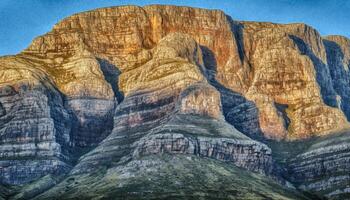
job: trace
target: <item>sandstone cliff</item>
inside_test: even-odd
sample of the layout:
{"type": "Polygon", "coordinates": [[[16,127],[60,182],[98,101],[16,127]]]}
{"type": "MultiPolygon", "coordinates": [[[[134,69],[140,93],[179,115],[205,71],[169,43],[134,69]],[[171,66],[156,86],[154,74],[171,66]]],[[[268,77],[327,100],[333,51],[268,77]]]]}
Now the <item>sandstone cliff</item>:
{"type": "Polygon", "coordinates": [[[220,179],[226,195],[219,198],[250,198],[238,192],[234,197],[228,186],[236,187],[233,177],[243,169],[251,172],[244,184],[251,184],[255,181],[265,192],[253,190],[251,198],[296,199],[309,198],[294,190],[279,186],[274,180],[287,187],[291,182],[300,189],[335,198],[349,194],[346,174],[350,169],[347,142],[342,145],[336,144],[342,139],[333,135],[348,128],[350,115],[349,90],[350,41],[344,37],[336,36],[321,37],[317,31],[304,24],[279,24],[235,21],[221,11],[171,6],[152,5],[143,7],[131,6],[104,8],[73,15],[56,24],[50,32],[35,39],[29,47],[19,54],[0,58],[0,180],[2,184],[16,185],[37,180],[34,184],[42,185],[40,192],[27,192],[31,186],[22,190],[26,198],[52,199],[64,188],[70,188],[63,196],[69,198],[89,198],[121,196],[131,192],[139,199],[145,191],[152,198],[152,190],[162,197],[200,197],[213,198],[213,194],[220,191],[220,179]],[[273,158],[274,150],[279,151],[279,145],[291,145],[290,141],[305,145],[305,149],[296,153],[287,151],[289,156],[280,166],[279,157],[273,158]],[[211,174],[207,176],[209,190],[199,194],[191,193],[205,188],[205,183],[197,180],[191,188],[183,187],[199,173],[194,169],[211,174]],[[160,186],[144,182],[153,179],[166,186],[167,190],[159,190],[160,186]],[[159,179],[157,172],[172,177],[174,181],[159,179]],[[96,182],[95,192],[82,194],[83,187],[93,188],[96,182]],[[333,143],[325,149],[322,141],[332,138],[333,143]],[[48,174],[64,178],[40,178],[48,174]],[[328,164],[334,157],[338,160],[334,166],[328,164]],[[171,193],[178,190],[184,193],[178,196],[171,193]],[[265,188],[268,183],[277,188],[265,188]],[[314,169],[315,163],[322,166],[314,169]],[[341,167],[342,177],[338,176],[341,167]],[[120,181],[117,186],[112,183],[120,181]]]}
{"type": "MultiPolygon", "coordinates": [[[[317,31],[306,25],[302,24],[281,25],[268,23],[236,22],[222,12],[182,7],[163,6],[127,7],[106,8],[71,16],[56,25],[52,31],[35,39],[32,45],[24,51],[22,55],[51,55],[54,60],[64,63],[65,57],[76,57],[75,52],[80,52],[82,47],[88,49],[95,57],[106,60],[118,68],[123,75],[119,82],[119,91],[127,96],[128,89],[123,86],[129,84],[124,81],[129,75],[136,76],[134,72],[141,65],[150,60],[154,52],[149,51],[166,35],[173,32],[185,33],[191,36],[199,45],[204,55],[201,62],[205,66],[207,78],[212,82],[216,82],[220,85],[241,95],[253,102],[259,111],[256,117],[259,122],[259,128],[262,134],[268,138],[281,139],[285,138],[296,139],[307,138],[313,135],[321,135],[348,127],[348,123],[344,114],[338,107],[340,97],[334,88],[327,59],[326,50],[323,40],[317,31]]],[[[62,65],[63,73],[75,75],[74,71],[62,65]]],[[[63,92],[71,93],[69,84],[61,86],[63,92]]],[[[98,92],[87,86],[95,96],[99,96],[98,92]]],[[[76,79],[81,80],[84,75],[79,73],[76,79]]],[[[77,87],[76,91],[83,91],[87,89],[77,87]]],[[[101,91],[108,90],[103,88],[95,88],[101,91]]],[[[93,85],[104,85],[97,82],[93,85]]]]}

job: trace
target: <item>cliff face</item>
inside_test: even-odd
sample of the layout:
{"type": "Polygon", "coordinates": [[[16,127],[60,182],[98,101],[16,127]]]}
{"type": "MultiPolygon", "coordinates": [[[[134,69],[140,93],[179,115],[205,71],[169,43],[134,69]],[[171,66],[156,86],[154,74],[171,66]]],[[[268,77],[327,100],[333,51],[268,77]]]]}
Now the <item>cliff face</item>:
{"type": "Polygon", "coordinates": [[[349,76],[350,54],[350,40],[344,37],[340,36],[326,36],[323,41],[326,48],[327,54],[327,61],[329,66],[330,72],[333,82],[334,89],[338,95],[338,107],[343,110],[343,111],[349,120],[349,104],[347,103],[349,99],[349,76]]]}
{"type": "MultiPolygon", "coordinates": [[[[51,32],[34,40],[32,45],[23,53],[41,55],[52,54],[55,60],[65,60],[61,57],[72,56],[82,45],[97,57],[108,61],[123,73],[119,82],[119,92],[127,94],[124,78],[129,78],[129,74],[135,75],[133,70],[149,60],[153,52],[149,51],[166,35],[173,32],[185,33],[197,41],[204,54],[202,62],[205,66],[208,79],[212,82],[217,82],[220,86],[238,93],[248,100],[252,101],[259,112],[254,118],[259,124],[257,130],[267,138],[278,139],[296,139],[307,138],[314,135],[321,135],[348,127],[348,123],[344,114],[339,108],[339,96],[334,88],[327,59],[326,50],[323,40],[316,30],[303,24],[282,25],[269,23],[235,22],[222,12],[180,7],[162,6],[147,6],[143,8],[137,7],[122,7],[101,9],[72,16],[57,24],[51,32]]],[[[247,128],[252,129],[247,124],[242,125],[242,131],[247,128]]],[[[70,85],[65,85],[63,90],[68,92],[70,85]]],[[[228,107],[227,109],[233,109],[237,105],[228,107]]],[[[83,88],[75,88],[79,91],[83,88]]],[[[104,88],[98,88],[101,92],[104,88]]],[[[236,125],[233,120],[231,124],[236,125]]]]}
{"type": "MultiPolygon", "coordinates": [[[[0,58],[0,122],[1,144],[0,181],[6,184],[16,184],[27,183],[48,174],[60,175],[69,173],[67,178],[47,192],[37,197],[51,199],[61,188],[72,188],[73,193],[67,193],[67,198],[79,197],[81,188],[92,184],[88,180],[101,179],[109,181],[109,176],[122,177],[124,182],[116,189],[110,185],[105,187],[118,191],[129,186],[138,187],[132,182],[155,177],[150,173],[144,178],[131,169],[137,166],[141,168],[169,173],[165,160],[180,160],[192,167],[206,163],[205,158],[226,162],[223,168],[236,166],[272,177],[282,183],[290,180],[297,187],[330,196],[335,196],[346,193],[346,188],[341,188],[329,181],[326,189],[312,182],[326,174],[331,178],[338,172],[335,168],[343,166],[346,173],[350,165],[338,165],[325,171],[310,172],[311,163],[318,162],[314,153],[305,151],[288,160],[286,170],[274,162],[270,147],[262,143],[271,139],[282,144],[292,140],[301,142],[305,139],[327,135],[349,128],[350,106],[348,99],[349,83],[350,43],[348,39],[338,36],[321,37],[315,29],[303,24],[278,24],[235,21],[220,11],[183,7],[154,5],[145,7],[129,6],[105,8],[73,15],[56,24],[50,32],[35,39],[30,46],[18,55],[0,58]]],[[[321,156],[337,156],[347,161],[347,154],[340,154],[344,150],[316,151],[321,156]]],[[[272,193],[264,197],[277,198],[308,198],[283,191],[277,194],[272,193]]],[[[183,171],[183,166],[179,166],[179,181],[186,181],[198,172],[183,171]]],[[[211,178],[218,180],[221,172],[230,176],[235,172],[214,170],[211,178]]],[[[197,170],[210,171],[209,167],[204,165],[197,170]]],[[[102,181],[98,192],[104,192],[102,181]]],[[[162,180],[166,186],[170,180],[162,180]]],[[[231,179],[226,177],[223,182],[231,179]]]]}
{"type": "Polygon", "coordinates": [[[313,135],[322,135],[328,132],[343,128],[347,126],[347,121],[342,112],[337,108],[336,93],[332,84],[332,79],[327,61],[325,48],[323,44],[322,39],[314,29],[303,24],[280,25],[261,23],[243,23],[244,28],[243,35],[246,55],[254,71],[254,76],[251,85],[246,94],[247,97],[255,102],[260,111],[259,118],[260,125],[265,136],[272,138],[283,138],[298,139],[307,138],[313,135]]]}
{"type": "Polygon", "coordinates": [[[42,71],[32,69],[28,61],[20,58],[13,58],[1,58],[1,65],[0,79],[1,85],[0,95],[1,103],[1,147],[1,168],[0,172],[1,176],[1,181],[7,183],[19,184],[33,180],[49,173],[59,174],[69,171],[71,167],[67,161],[69,153],[65,147],[70,143],[71,120],[71,115],[64,109],[62,97],[53,84],[51,79],[42,71]]]}
{"type": "MultiPolygon", "coordinates": [[[[320,193],[330,198],[342,199],[343,198],[348,198],[349,194],[349,137],[348,132],[342,132],[338,134],[333,134],[326,137],[309,141],[310,144],[306,145],[309,148],[302,151],[294,158],[290,159],[290,174],[292,174],[293,180],[299,184],[302,189],[320,193]]],[[[327,60],[333,86],[336,93],[337,105],[338,109],[342,110],[349,119],[349,106],[348,102],[349,98],[348,94],[349,90],[349,75],[348,71],[350,58],[349,49],[350,51],[350,40],[344,37],[338,36],[328,36],[323,39],[327,54],[327,60]]]]}

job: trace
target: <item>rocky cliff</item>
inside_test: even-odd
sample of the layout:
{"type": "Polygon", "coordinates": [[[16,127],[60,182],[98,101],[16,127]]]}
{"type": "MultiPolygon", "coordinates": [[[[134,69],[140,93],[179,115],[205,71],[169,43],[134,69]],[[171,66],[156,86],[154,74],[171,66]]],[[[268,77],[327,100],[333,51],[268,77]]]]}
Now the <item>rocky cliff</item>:
{"type": "Polygon", "coordinates": [[[8,187],[21,184],[5,192],[5,198],[22,199],[86,198],[204,198],[233,199],[237,198],[308,199],[318,198],[307,192],[334,198],[340,198],[349,195],[348,174],[350,170],[347,135],[350,115],[349,95],[350,87],[348,70],[350,61],[350,40],[340,36],[321,37],[315,29],[304,24],[279,24],[235,21],[221,11],[172,6],[153,5],[144,7],[130,6],[104,8],[73,15],[56,24],[50,32],[35,39],[29,47],[19,54],[0,58],[0,182],[8,187]],[[255,187],[248,192],[241,184],[255,187]],[[95,188],[90,192],[83,192],[85,188],[95,188]],[[287,148],[294,145],[298,149],[287,148]]]}

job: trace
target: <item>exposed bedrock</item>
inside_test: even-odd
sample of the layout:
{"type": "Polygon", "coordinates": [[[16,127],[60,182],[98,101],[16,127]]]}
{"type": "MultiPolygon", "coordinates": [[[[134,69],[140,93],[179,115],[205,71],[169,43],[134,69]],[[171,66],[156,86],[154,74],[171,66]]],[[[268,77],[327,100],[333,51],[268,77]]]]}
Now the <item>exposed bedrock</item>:
{"type": "Polygon", "coordinates": [[[346,132],[320,138],[303,143],[295,144],[294,149],[302,148],[303,150],[296,156],[292,158],[288,161],[288,173],[290,181],[294,183],[298,187],[303,190],[312,192],[321,195],[323,195],[331,199],[346,199],[349,195],[349,183],[350,179],[349,175],[350,159],[349,132],[346,132]]]}
{"type": "MultiPolygon", "coordinates": [[[[33,55],[28,55],[5,57],[1,59],[1,98],[1,170],[3,183],[18,184],[29,182],[47,174],[63,174],[69,172],[77,156],[79,156],[81,147],[95,146],[110,133],[113,127],[113,117],[116,101],[111,84],[107,82],[106,78],[101,69],[103,64],[96,59],[80,45],[74,55],[66,58],[56,57],[49,60],[33,55]]],[[[106,76],[112,76],[109,71],[104,69],[106,76]]]]}
{"type": "Polygon", "coordinates": [[[260,127],[266,138],[284,139],[302,139],[317,135],[322,135],[349,127],[343,112],[336,107],[336,94],[333,87],[329,70],[327,63],[326,52],[322,40],[317,31],[306,25],[302,24],[281,25],[277,24],[266,23],[244,22],[241,41],[244,45],[244,52],[247,59],[254,72],[251,84],[245,95],[247,99],[255,102],[259,112],[259,117],[260,127]]]}
{"type": "MultiPolygon", "coordinates": [[[[172,32],[178,32],[190,35],[201,47],[207,75],[211,81],[215,81],[227,89],[242,96],[245,100],[243,105],[235,102],[231,103],[234,107],[224,106],[227,114],[246,106],[259,111],[255,113],[250,111],[248,117],[253,124],[259,121],[255,128],[249,123],[242,123],[237,120],[229,120],[238,127],[243,127],[244,133],[249,134],[252,129],[257,129],[255,135],[261,135],[267,138],[278,139],[302,139],[317,135],[325,135],[348,127],[349,125],[343,113],[337,106],[339,99],[334,89],[327,60],[327,53],[322,39],[317,31],[304,24],[291,24],[287,25],[267,23],[243,22],[234,21],[222,12],[217,10],[207,10],[183,7],[154,5],[145,7],[127,6],[99,9],[74,15],[65,19],[56,25],[50,33],[36,38],[23,54],[45,55],[51,52],[62,57],[69,56],[75,54],[77,44],[89,50],[96,57],[107,60],[119,69],[121,73],[131,73],[151,59],[154,52],[148,51],[156,46],[163,37],[172,32]]],[[[123,87],[124,81],[120,82],[119,88],[123,87]]],[[[108,95],[103,98],[109,99],[108,95]]]]}
{"type": "MultiPolygon", "coordinates": [[[[117,72],[109,70],[110,66],[106,63],[97,59],[85,48],[84,44],[78,44],[75,53],[70,57],[65,60],[63,60],[59,67],[63,72],[57,75],[58,87],[66,97],[67,101],[65,106],[72,113],[75,118],[74,123],[74,128],[72,132],[72,145],[83,147],[94,146],[96,145],[109,134],[113,126],[113,116],[115,104],[117,103],[113,88],[118,83],[113,81],[118,81],[112,77],[114,76],[118,76],[117,72]],[[59,77],[63,73],[68,75],[65,77],[59,77]]],[[[58,57],[57,60],[62,57],[58,57]]]]}
{"type": "Polygon", "coordinates": [[[49,173],[61,174],[70,170],[68,147],[70,139],[70,130],[72,126],[69,113],[64,109],[63,102],[60,94],[44,72],[29,67],[31,64],[19,58],[9,57],[0,59],[0,97],[2,112],[0,119],[0,136],[1,140],[0,151],[0,182],[3,184],[21,184],[38,178],[49,173]]]}
{"type": "Polygon", "coordinates": [[[340,36],[326,36],[323,41],[326,48],[327,54],[327,59],[330,71],[330,74],[332,79],[332,83],[337,94],[336,99],[337,101],[336,106],[344,112],[348,119],[350,118],[350,106],[349,102],[350,82],[349,70],[350,62],[350,40],[344,37],[340,36]]]}
{"type": "Polygon", "coordinates": [[[174,33],[163,38],[153,50],[153,58],[149,61],[131,72],[123,73],[119,76],[120,88],[125,95],[124,100],[117,106],[114,119],[114,128],[111,134],[95,149],[82,157],[79,163],[73,170],[73,174],[85,173],[103,166],[117,165],[146,155],[167,153],[195,155],[229,161],[238,166],[255,171],[270,174],[272,166],[271,150],[265,145],[250,139],[225,122],[221,106],[220,93],[206,81],[201,49],[193,39],[187,35],[174,33]]]}
{"type": "MultiPolygon", "coordinates": [[[[346,199],[349,195],[349,168],[350,164],[349,143],[349,131],[344,131],[340,133],[321,138],[317,138],[300,143],[299,146],[304,146],[304,149],[294,158],[289,161],[289,170],[290,180],[296,184],[301,189],[324,195],[331,199],[346,199]]],[[[341,36],[326,36],[323,40],[327,55],[327,61],[334,90],[336,94],[336,107],[343,111],[345,115],[349,118],[349,74],[348,70],[350,59],[350,44],[349,39],[341,36]]]]}
{"type": "MultiPolygon", "coordinates": [[[[136,148],[132,155],[137,157],[150,155],[167,153],[174,154],[181,154],[196,155],[201,157],[205,157],[233,163],[233,165],[241,167],[255,172],[259,172],[265,174],[271,174],[273,169],[271,154],[271,150],[266,146],[255,141],[250,140],[247,138],[224,138],[226,137],[219,138],[219,134],[214,137],[210,134],[209,137],[199,135],[183,134],[183,132],[189,131],[178,127],[181,125],[171,123],[160,130],[153,130],[152,134],[150,134],[143,138],[135,144],[136,148]],[[158,131],[162,133],[158,135],[158,131]]],[[[178,116],[176,117],[182,119],[195,118],[199,118],[193,122],[201,123],[205,120],[208,121],[212,119],[202,119],[197,116],[178,116]]],[[[206,123],[213,128],[218,128],[224,124],[213,120],[210,124],[206,123]]],[[[193,131],[197,128],[200,132],[203,127],[191,127],[193,131]]],[[[237,136],[240,133],[236,131],[237,136]]],[[[236,130],[230,130],[233,132],[236,130]]]]}
{"type": "MultiPolygon", "coordinates": [[[[161,170],[169,167],[164,160],[185,160],[187,156],[196,159],[188,165],[222,162],[224,166],[238,166],[257,173],[278,175],[285,170],[275,166],[272,157],[275,150],[260,142],[300,142],[311,149],[304,149],[288,159],[284,176],[299,188],[335,198],[348,195],[348,148],[344,137],[336,137],[334,133],[349,128],[350,107],[349,84],[350,43],[348,39],[338,36],[321,37],[317,31],[304,24],[279,24],[235,21],[221,11],[172,6],[153,5],[144,7],[130,6],[104,8],[73,15],[61,21],[47,34],[37,37],[27,49],[17,55],[0,57],[0,175],[2,183],[17,184],[26,183],[48,174],[60,175],[67,174],[66,180],[49,190],[44,196],[48,198],[57,196],[59,190],[66,187],[78,191],[85,186],[78,184],[86,178],[115,170],[129,182],[139,173],[128,168],[149,163],[147,159],[155,157],[161,170]],[[125,170],[131,173],[126,175],[117,170],[125,170]],[[322,148],[323,142],[333,143],[322,148]],[[75,184],[74,177],[80,180],[75,184]]],[[[215,170],[214,179],[219,181],[219,172],[215,170]]],[[[205,165],[203,171],[210,171],[205,165]]]]}

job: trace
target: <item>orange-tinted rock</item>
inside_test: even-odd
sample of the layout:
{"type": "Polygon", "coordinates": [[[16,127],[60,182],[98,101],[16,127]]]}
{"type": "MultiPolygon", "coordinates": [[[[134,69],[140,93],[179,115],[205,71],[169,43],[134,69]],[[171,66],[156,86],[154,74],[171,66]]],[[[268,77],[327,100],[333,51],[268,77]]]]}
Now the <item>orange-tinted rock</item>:
{"type": "Polygon", "coordinates": [[[144,82],[147,78],[141,75],[140,66],[146,63],[143,67],[153,71],[153,77],[157,74],[154,63],[162,57],[184,57],[194,52],[177,52],[170,49],[180,45],[160,41],[163,37],[170,33],[175,32],[185,33],[194,39],[199,45],[204,57],[189,62],[203,62],[206,68],[205,73],[209,80],[215,79],[224,87],[240,94],[255,103],[259,111],[258,118],[260,130],[268,138],[281,139],[285,138],[296,139],[319,135],[349,127],[344,115],[340,110],[331,108],[336,105],[336,94],[333,89],[328,67],[326,52],[323,42],[317,31],[306,25],[302,24],[283,25],[270,23],[236,22],[220,11],[171,6],[159,6],[155,5],[143,7],[129,6],[105,8],[77,14],[67,18],[57,24],[51,32],[34,40],[32,45],[22,53],[26,54],[45,55],[52,54],[52,58],[61,57],[69,57],[75,55],[79,45],[83,46],[95,56],[106,60],[117,67],[122,73],[119,82],[119,88],[126,96],[131,88],[149,87],[144,82]],[[159,52],[157,49],[150,51],[158,43],[169,48],[163,48],[165,52],[159,52]],[[312,109],[316,107],[324,112],[315,114],[312,109]],[[285,109],[281,111],[275,104],[285,105],[285,109]]]}
{"type": "MultiPolygon", "coordinates": [[[[97,171],[102,167],[112,171],[119,167],[125,167],[126,163],[154,154],[184,154],[221,160],[257,172],[276,175],[280,172],[274,167],[270,148],[246,136],[256,139],[298,140],[327,135],[349,127],[350,109],[350,82],[349,75],[350,43],[348,39],[338,36],[321,37],[316,30],[304,24],[293,24],[289,25],[235,21],[221,11],[172,6],[153,5],[144,7],[128,6],[105,8],[76,14],[61,21],[48,33],[35,39],[31,45],[19,55],[0,58],[0,109],[1,155],[0,170],[2,182],[15,184],[27,182],[49,173],[63,173],[71,168],[65,163],[77,161],[69,154],[81,147],[96,147],[91,151],[82,156],[72,170],[71,176],[97,171]]],[[[313,169],[300,167],[301,176],[313,169]]]]}
{"type": "Polygon", "coordinates": [[[331,107],[335,97],[335,93],[333,89],[326,58],[325,49],[320,36],[314,29],[303,24],[279,25],[280,24],[258,23],[249,22],[244,24],[243,35],[246,56],[254,72],[253,80],[245,96],[249,99],[254,101],[259,109],[259,119],[261,128],[267,138],[275,138],[280,139],[284,138],[295,139],[307,138],[313,135],[322,135],[329,132],[343,129],[349,126],[344,114],[338,109],[331,107]],[[275,104],[280,104],[285,106],[284,111],[279,111],[275,104]],[[286,126],[286,120],[290,121],[289,127],[286,126]],[[284,118],[279,112],[286,112],[284,118]]]}

